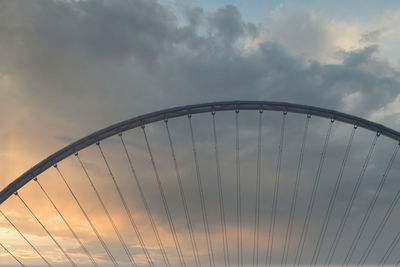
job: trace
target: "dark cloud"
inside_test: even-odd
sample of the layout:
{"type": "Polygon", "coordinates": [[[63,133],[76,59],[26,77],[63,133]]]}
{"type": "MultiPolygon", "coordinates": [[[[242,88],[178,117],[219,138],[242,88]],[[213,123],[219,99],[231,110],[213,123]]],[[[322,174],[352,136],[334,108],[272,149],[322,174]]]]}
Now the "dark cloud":
{"type": "MultiPolygon", "coordinates": [[[[129,104],[123,102],[118,112],[124,109],[123,116],[130,116],[132,112],[149,111],[160,105],[165,106],[219,99],[262,99],[283,100],[311,104],[318,104],[332,108],[342,108],[342,101],[348,95],[359,91],[363,100],[354,111],[357,115],[366,116],[392,99],[397,95],[399,85],[397,74],[374,56],[377,46],[371,46],[361,50],[347,52],[342,55],[344,63],[334,64],[325,64],[314,61],[308,62],[288,55],[278,43],[264,41],[256,52],[243,53],[238,40],[245,37],[258,38],[258,26],[244,21],[235,6],[227,6],[209,14],[198,8],[186,10],[187,24],[180,25],[172,12],[155,1],[80,1],[76,2],[48,1],[18,2],[3,2],[1,35],[8,38],[1,38],[2,75],[8,75],[16,81],[35,106],[44,106],[42,101],[63,105],[65,98],[72,108],[86,113],[87,109],[97,109],[90,102],[117,105],[119,101],[141,99],[147,104],[135,106],[137,111],[125,107],[129,104]],[[155,105],[145,108],[151,101],[155,105]]],[[[309,42],[313,45],[324,46],[311,38],[309,42]]],[[[56,110],[56,104],[47,106],[56,110]]],[[[302,22],[307,19],[296,18],[302,22]]]]}

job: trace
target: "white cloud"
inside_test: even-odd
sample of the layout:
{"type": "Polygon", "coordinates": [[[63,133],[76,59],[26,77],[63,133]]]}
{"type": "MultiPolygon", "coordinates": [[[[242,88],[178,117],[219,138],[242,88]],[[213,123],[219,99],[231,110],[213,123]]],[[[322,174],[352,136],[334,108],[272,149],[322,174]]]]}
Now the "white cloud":
{"type": "Polygon", "coordinates": [[[301,57],[307,60],[316,60],[323,63],[339,63],[343,59],[338,56],[337,52],[342,50],[349,51],[362,48],[370,44],[359,42],[365,31],[364,27],[360,24],[343,21],[325,19],[316,13],[293,6],[289,6],[276,11],[273,15],[266,18],[264,22],[260,24],[260,34],[255,38],[247,37],[243,43],[244,50],[256,50],[261,43],[266,42],[276,42],[283,46],[288,53],[294,56],[301,57]]]}
{"type": "Polygon", "coordinates": [[[342,109],[343,111],[348,113],[352,113],[358,109],[359,109],[359,105],[363,103],[364,98],[361,92],[359,91],[355,91],[345,95],[342,100],[342,109]]]}
{"type": "Polygon", "coordinates": [[[395,126],[400,125],[400,92],[391,102],[383,106],[375,111],[370,115],[370,119],[374,121],[384,121],[388,123],[393,126],[395,126]]]}
{"type": "Polygon", "coordinates": [[[250,36],[244,37],[241,43],[242,49],[247,52],[253,51],[257,50],[260,44],[264,42],[276,42],[283,46],[287,52],[294,56],[301,57],[307,60],[316,60],[322,63],[340,63],[343,59],[340,53],[361,49],[374,44],[379,45],[378,57],[387,61],[393,66],[399,67],[400,59],[400,52],[398,48],[400,41],[400,30],[398,26],[400,23],[400,11],[396,10],[390,11],[373,18],[367,22],[363,21],[326,18],[314,11],[306,10],[300,6],[290,5],[284,5],[280,9],[275,11],[266,17],[264,22],[259,25],[260,34],[254,38],[250,36]]]}

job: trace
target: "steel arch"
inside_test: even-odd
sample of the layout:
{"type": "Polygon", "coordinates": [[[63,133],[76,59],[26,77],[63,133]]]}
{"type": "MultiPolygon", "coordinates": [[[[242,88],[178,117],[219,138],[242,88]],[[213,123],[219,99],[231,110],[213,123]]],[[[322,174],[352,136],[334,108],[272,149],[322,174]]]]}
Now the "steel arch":
{"type": "Polygon", "coordinates": [[[295,113],[312,115],[335,120],[350,124],[355,124],[359,127],[375,132],[400,142],[400,133],[383,125],[355,116],[333,110],[312,106],[284,102],[266,101],[224,101],[222,102],[212,102],[192,105],[180,106],[149,113],[132,118],[115,124],[95,132],[74,142],[59,150],[40,162],[24,173],[12,182],[0,192],[0,205],[22,187],[31,180],[55,164],[75,153],[97,142],[122,132],[155,122],[171,118],[179,117],[191,114],[195,114],[216,111],[243,110],[254,110],[283,111],[295,113]]]}

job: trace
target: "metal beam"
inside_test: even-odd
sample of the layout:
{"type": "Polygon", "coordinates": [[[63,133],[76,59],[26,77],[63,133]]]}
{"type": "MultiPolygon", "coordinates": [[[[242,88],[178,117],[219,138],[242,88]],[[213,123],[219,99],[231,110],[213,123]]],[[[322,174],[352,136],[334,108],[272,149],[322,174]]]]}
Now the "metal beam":
{"type": "Polygon", "coordinates": [[[394,130],[377,123],[372,122],[355,116],[332,110],[310,106],[283,102],[261,101],[227,101],[225,102],[216,102],[175,107],[154,112],[132,118],[110,126],[95,132],[67,146],[56,152],[34,166],[12,182],[0,192],[0,204],[10,197],[11,195],[31,180],[48,169],[53,165],[73,154],[97,142],[114,135],[144,125],[163,120],[167,118],[173,118],[193,114],[203,113],[215,111],[244,110],[254,110],[285,111],[295,113],[306,114],[335,120],[350,124],[356,124],[360,127],[376,132],[380,132],[383,135],[395,140],[400,141],[400,132],[394,130]]]}

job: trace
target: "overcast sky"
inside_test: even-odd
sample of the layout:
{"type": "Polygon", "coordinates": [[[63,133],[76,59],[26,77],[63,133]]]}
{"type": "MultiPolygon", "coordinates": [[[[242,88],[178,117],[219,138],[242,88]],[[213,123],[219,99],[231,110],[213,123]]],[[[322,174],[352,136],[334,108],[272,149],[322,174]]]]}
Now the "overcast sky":
{"type": "MultiPolygon", "coordinates": [[[[141,114],[173,106],[225,100],[266,100],[291,102],[328,108],[359,116],[400,130],[400,1],[321,1],[317,0],[295,1],[184,1],[174,0],[160,1],[146,0],[124,1],[49,1],[5,1],[0,2],[0,188],[4,187],[27,169],[64,146],[94,131],[141,114]]],[[[332,150],[336,173],[351,129],[338,126],[335,140],[343,145],[332,150]]],[[[387,141],[381,146],[382,160],[377,157],[371,176],[380,176],[395,145],[387,141]]],[[[357,176],[372,136],[365,133],[356,145],[357,176]]],[[[161,155],[169,155],[167,141],[158,136],[162,125],[149,127],[161,155]]],[[[288,141],[288,147],[293,148],[293,166],[287,166],[287,178],[295,172],[300,142],[288,141]]],[[[326,126],[313,131],[318,140],[309,149],[320,155],[326,126]]],[[[249,115],[247,137],[253,136],[253,146],[257,136],[257,114],[249,115]]],[[[300,138],[303,130],[303,117],[297,116],[291,118],[294,137],[300,138]]],[[[271,119],[271,131],[275,131],[275,137],[266,146],[279,143],[280,115],[271,119]]],[[[15,262],[1,250],[0,266],[15,262]]],[[[134,137],[129,143],[132,148],[144,152],[143,142],[139,145],[134,137]]],[[[219,122],[229,129],[235,124],[232,116],[219,122]]],[[[199,137],[212,148],[212,137],[200,132],[199,137]]],[[[371,182],[366,188],[366,195],[373,195],[376,185],[371,182]]],[[[10,238],[14,235],[8,232],[9,226],[0,218],[4,232],[10,238]]],[[[21,248],[18,253],[28,259],[32,255],[21,248]]],[[[162,205],[154,204],[155,214],[162,213],[162,205]]],[[[249,152],[248,162],[254,161],[256,156],[249,152]]],[[[190,152],[190,141],[181,146],[190,152]]],[[[182,172],[190,176],[191,171],[182,166],[182,172]]],[[[234,203],[227,204],[233,217],[234,203]]],[[[360,207],[367,207],[368,201],[360,201],[360,207]]],[[[265,223],[270,209],[265,208],[265,223]]],[[[395,173],[399,173],[399,165],[396,161],[395,173]]],[[[235,171],[226,165],[227,173],[235,171]]],[[[160,218],[160,226],[168,222],[160,218]]],[[[182,161],[189,160],[189,156],[182,156],[182,161]]],[[[110,153],[115,149],[110,141],[110,153]]],[[[314,125],[325,125],[323,120],[314,125]]],[[[176,123],[177,130],[184,126],[176,123]]],[[[390,193],[385,203],[391,201],[390,193]]],[[[52,260],[64,261],[53,256],[52,260]]],[[[178,190],[171,185],[170,191],[178,190]]],[[[184,213],[175,216],[184,218],[184,213]]]]}

